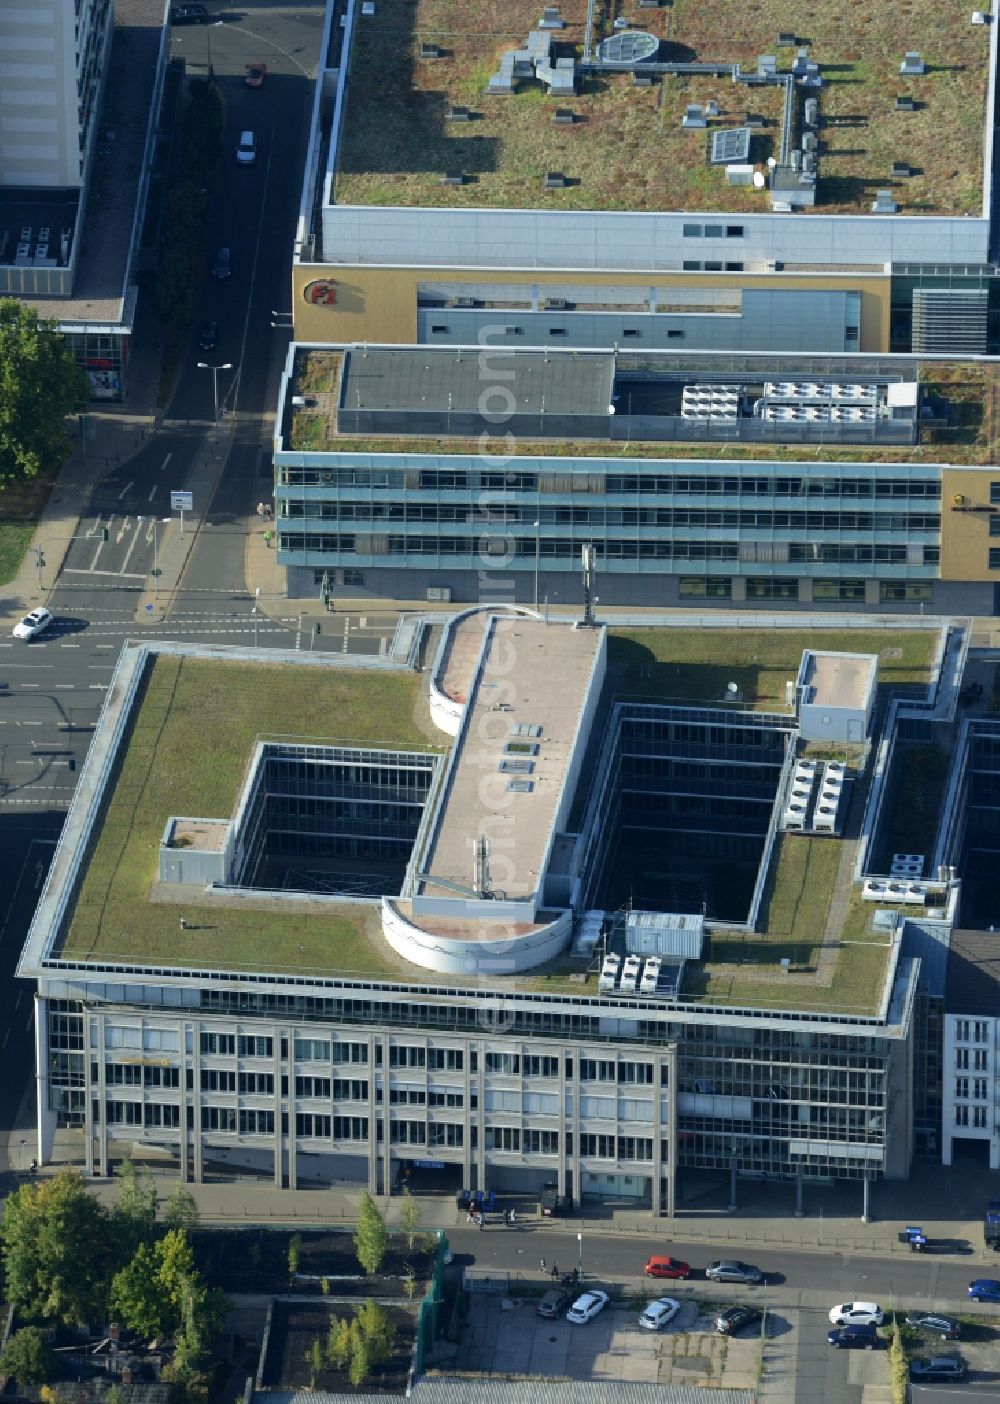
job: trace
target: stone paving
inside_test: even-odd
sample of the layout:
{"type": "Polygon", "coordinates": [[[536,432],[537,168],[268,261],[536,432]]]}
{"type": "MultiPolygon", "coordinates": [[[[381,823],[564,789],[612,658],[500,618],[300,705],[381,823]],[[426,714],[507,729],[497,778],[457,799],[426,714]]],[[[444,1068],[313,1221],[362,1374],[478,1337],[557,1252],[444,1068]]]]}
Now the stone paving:
{"type": "Polygon", "coordinates": [[[757,1381],[760,1352],[760,1340],[752,1331],[736,1339],[723,1338],[714,1331],[714,1311],[701,1311],[698,1304],[685,1301],[674,1323],[658,1333],[640,1328],[637,1308],[609,1306],[586,1326],[575,1326],[563,1319],[545,1320],[535,1314],[535,1300],[475,1293],[462,1349],[463,1369],[501,1376],[531,1376],[553,1379],[625,1381],[751,1389],[757,1381]]]}

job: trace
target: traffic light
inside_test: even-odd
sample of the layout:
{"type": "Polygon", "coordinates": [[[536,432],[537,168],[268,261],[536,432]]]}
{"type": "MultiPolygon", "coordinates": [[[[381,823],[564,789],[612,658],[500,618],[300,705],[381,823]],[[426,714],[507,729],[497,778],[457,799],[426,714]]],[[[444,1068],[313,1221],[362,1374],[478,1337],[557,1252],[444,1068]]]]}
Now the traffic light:
{"type": "Polygon", "coordinates": [[[314,631],[317,636],[321,634],[322,627],[320,622],[316,622],[314,626],[314,631]]]}

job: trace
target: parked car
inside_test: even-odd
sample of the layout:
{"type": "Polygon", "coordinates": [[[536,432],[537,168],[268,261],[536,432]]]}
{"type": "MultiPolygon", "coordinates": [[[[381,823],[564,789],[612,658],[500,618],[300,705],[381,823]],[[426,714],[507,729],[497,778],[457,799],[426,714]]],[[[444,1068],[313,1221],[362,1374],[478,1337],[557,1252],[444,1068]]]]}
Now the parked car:
{"type": "Polygon", "coordinates": [[[725,1335],[731,1335],[760,1320],[762,1316],[762,1312],[756,1308],[748,1306],[734,1306],[716,1317],[715,1328],[718,1333],[725,1335]]]}
{"type": "Polygon", "coordinates": [[[993,1279],[978,1279],[969,1284],[968,1291],[968,1297],[974,1301],[1000,1302],[1000,1281],[993,1279]]]}
{"type": "Polygon", "coordinates": [[[960,1339],[961,1329],[958,1319],[936,1314],[916,1313],[905,1316],[905,1320],[907,1325],[915,1329],[920,1330],[947,1340],[960,1339]]]}
{"type": "Polygon", "coordinates": [[[261,61],[254,61],[245,65],[245,85],[249,88],[259,88],[263,86],[267,73],[267,65],[261,61]]]}
{"type": "Polygon", "coordinates": [[[877,1326],[882,1324],[884,1314],[882,1308],[874,1302],[849,1302],[830,1308],[829,1319],[833,1325],[844,1325],[871,1324],[877,1326]]]}
{"type": "Polygon", "coordinates": [[[640,1327],[650,1330],[659,1330],[673,1320],[680,1308],[680,1301],[666,1297],[651,1301],[639,1318],[640,1327]]]}
{"type": "Polygon", "coordinates": [[[15,638],[27,640],[33,639],[52,624],[54,617],[45,607],[39,607],[22,618],[14,627],[12,633],[15,638]]]}
{"type": "Polygon", "coordinates": [[[536,1314],[545,1318],[556,1318],[562,1315],[573,1301],[573,1292],[566,1288],[553,1288],[545,1293],[536,1306],[536,1314]]]}
{"type": "Polygon", "coordinates": [[[657,1255],[649,1258],[646,1263],[643,1270],[645,1275],[651,1278],[674,1279],[687,1279],[690,1275],[691,1270],[688,1263],[668,1256],[657,1255]]]}
{"type": "Polygon", "coordinates": [[[252,164],[256,158],[256,146],[254,132],[248,129],[241,132],[240,139],[236,154],[238,164],[252,164]]]}
{"type": "Polygon", "coordinates": [[[193,3],[175,6],[171,7],[170,16],[171,23],[175,25],[208,24],[210,16],[204,4],[193,3]]]}
{"type": "Polygon", "coordinates": [[[736,1260],[718,1260],[708,1264],[705,1277],[712,1281],[758,1285],[764,1283],[764,1275],[758,1267],[736,1260]]]}
{"type": "Polygon", "coordinates": [[[212,320],[207,320],[201,324],[198,336],[198,345],[201,350],[206,351],[212,350],[218,345],[219,331],[219,322],[212,320]]]}
{"type": "Polygon", "coordinates": [[[608,1294],[602,1291],[594,1289],[585,1293],[578,1298],[566,1313],[566,1319],[575,1324],[584,1324],[590,1321],[604,1308],[608,1300],[608,1294]]]}
{"type": "Polygon", "coordinates": [[[827,1333],[827,1343],[836,1348],[854,1348],[875,1349],[880,1343],[877,1327],[871,1323],[856,1323],[832,1329],[827,1333]]]}
{"type": "Polygon", "coordinates": [[[231,275],[231,249],[227,246],[221,246],[216,251],[211,270],[212,277],[218,279],[228,279],[231,275]]]}
{"type": "Polygon", "coordinates": [[[910,1378],[915,1381],[957,1381],[965,1377],[966,1369],[964,1361],[957,1355],[940,1355],[928,1357],[910,1359],[910,1378]]]}

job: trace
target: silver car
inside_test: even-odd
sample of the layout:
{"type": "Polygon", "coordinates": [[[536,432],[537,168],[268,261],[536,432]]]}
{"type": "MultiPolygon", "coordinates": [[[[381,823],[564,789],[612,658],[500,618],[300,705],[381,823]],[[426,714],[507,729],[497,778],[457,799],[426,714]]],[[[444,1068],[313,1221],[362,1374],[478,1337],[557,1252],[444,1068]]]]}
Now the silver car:
{"type": "Polygon", "coordinates": [[[761,1285],[764,1281],[764,1275],[758,1267],[736,1260],[719,1260],[708,1264],[706,1268],[706,1278],[713,1281],[754,1285],[761,1285]]]}

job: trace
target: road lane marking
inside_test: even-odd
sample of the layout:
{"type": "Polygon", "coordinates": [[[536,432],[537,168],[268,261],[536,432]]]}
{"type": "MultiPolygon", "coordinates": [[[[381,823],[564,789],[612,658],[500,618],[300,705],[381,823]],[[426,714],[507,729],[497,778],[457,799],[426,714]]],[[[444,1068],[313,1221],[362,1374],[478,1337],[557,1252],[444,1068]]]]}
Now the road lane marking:
{"type": "Polygon", "coordinates": [[[146,578],[145,574],[129,574],[123,571],[113,570],[97,570],[93,568],[72,568],[64,567],[63,574],[79,574],[103,576],[109,576],[117,578],[142,580],[146,578]]]}
{"type": "Polygon", "coordinates": [[[154,484],[150,489],[147,501],[151,503],[158,490],[158,486],[154,484]]]}
{"type": "Polygon", "coordinates": [[[132,487],[134,482],[130,481],[121,491],[118,496],[119,501],[123,500],[132,487]]]}

